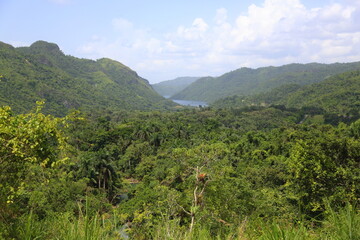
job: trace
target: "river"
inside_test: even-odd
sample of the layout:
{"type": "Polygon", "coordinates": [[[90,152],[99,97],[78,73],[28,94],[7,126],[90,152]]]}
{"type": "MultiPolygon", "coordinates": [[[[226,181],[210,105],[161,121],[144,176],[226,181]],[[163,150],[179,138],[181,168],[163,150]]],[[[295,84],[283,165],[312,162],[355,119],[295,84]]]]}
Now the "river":
{"type": "Polygon", "coordinates": [[[170,96],[162,96],[173,101],[176,103],[177,103],[184,106],[192,106],[197,107],[201,106],[204,107],[208,106],[207,102],[199,101],[188,100],[184,100],[170,99],[170,96]]]}
{"type": "Polygon", "coordinates": [[[198,107],[200,106],[205,107],[209,105],[205,102],[199,101],[183,100],[182,100],[170,99],[176,103],[181,104],[179,105],[190,106],[198,107]]]}

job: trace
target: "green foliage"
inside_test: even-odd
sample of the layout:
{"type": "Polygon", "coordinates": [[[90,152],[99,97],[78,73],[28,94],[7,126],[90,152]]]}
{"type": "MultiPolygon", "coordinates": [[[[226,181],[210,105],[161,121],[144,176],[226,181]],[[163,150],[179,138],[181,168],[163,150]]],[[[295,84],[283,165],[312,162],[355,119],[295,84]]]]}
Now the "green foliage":
{"type": "Polygon", "coordinates": [[[328,123],[336,125],[340,122],[350,122],[359,118],[360,74],[359,70],[336,75],[328,78],[321,82],[305,86],[293,85],[283,85],[268,92],[251,96],[236,96],[230,97],[216,101],[212,106],[218,108],[230,107],[237,108],[247,106],[281,106],[285,109],[302,112],[304,120],[321,123],[328,123]]]}
{"type": "Polygon", "coordinates": [[[171,109],[175,104],[163,98],[154,91],[147,81],[141,78],[132,70],[118,62],[108,59],[100,59],[96,61],[72,57],[64,55],[56,44],[39,41],[29,47],[15,48],[0,43],[0,73],[1,77],[0,86],[0,105],[10,105],[16,113],[27,113],[38,99],[44,99],[47,103],[43,111],[58,116],[65,116],[72,109],[80,109],[90,111],[95,111],[127,109],[147,110],[152,109],[171,109]]]}
{"type": "Polygon", "coordinates": [[[49,239],[84,240],[115,239],[119,239],[119,235],[117,232],[117,226],[113,219],[106,219],[105,216],[101,216],[96,213],[92,214],[86,212],[77,217],[73,216],[70,212],[61,213],[47,216],[47,218],[42,220],[36,219],[36,215],[33,215],[31,211],[29,214],[24,215],[19,219],[17,235],[17,239],[49,239]]]}
{"type": "Polygon", "coordinates": [[[305,85],[319,82],[331,76],[344,72],[358,70],[360,66],[359,62],[341,64],[337,63],[333,64],[320,64],[316,63],[304,64],[291,64],[278,67],[265,67],[256,69],[244,68],[238,69],[215,78],[211,77],[201,78],[182,91],[171,97],[174,99],[180,99],[204,101],[210,103],[222,98],[238,95],[242,96],[247,95],[251,95],[265,92],[285,84],[291,84],[291,89],[294,85],[305,85]]]}
{"type": "MultiPolygon", "coordinates": [[[[120,238],[149,239],[338,239],[358,236],[358,208],[354,207],[358,202],[360,194],[359,162],[360,150],[359,119],[350,124],[326,125],[321,122],[314,124],[314,116],[321,115],[319,108],[311,107],[299,111],[281,106],[263,107],[255,106],[239,109],[187,109],[176,112],[103,112],[99,116],[96,112],[68,117],[62,119],[42,114],[39,107],[33,113],[16,115],[7,107],[2,108],[0,122],[0,151],[1,167],[7,171],[0,176],[2,185],[0,199],[0,233],[4,238],[73,239],[116,239],[120,238]],[[304,111],[310,114],[304,121],[304,111]]],[[[119,66],[110,60],[106,60],[102,63],[112,70],[107,74],[115,74],[119,66]]]]}
{"type": "MultiPolygon", "coordinates": [[[[61,154],[65,147],[65,139],[58,127],[66,124],[66,119],[61,119],[50,116],[46,116],[40,112],[43,103],[39,103],[38,107],[34,113],[19,115],[13,115],[9,107],[4,107],[0,109],[0,153],[1,155],[0,162],[3,172],[0,177],[1,187],[1,200],[4,200],[4,196],[8,196],[6,202],[1,202],[1,206],[12,203],[13,199],[25,189],[27,184],[24,180],[31,175],[35,176],[34,172],[28,171],[33,167],[37,167],[41,173],[45,168],[53,168],[67,160],[67,158],[61,154]]],[[[43,182],[48,181],[47,174],[38,174],[36,180],[43,182]]]]}
{"type": "Polygon", "coordinates": [[[304,139],[297,140],[294,146],[290,151],[290,155],[288,161],[291,177],[287,183],[287,187],[292,191],[296,192],[295,196],[290,194],[291,197],[295,197],[299,203],[301,207],[309,211],[314,211],[323,210],[324,206],[324,199],[330,197],[331,201],[339,202],[344,201],[356,201],[359,193],[355,185],[359,184],[357,177],[360,173],[356,166],[358,164],[357,159],[359,155],[360,142],[354,139],[342,137],[340,133],[334,133],[329,130],[320,129],[321,133],[316,129],[311,137],[306,135],[304,139]],[[337,184],[341,183],[341,187],[337,184]]]}
{"type": "Polygon", "coordinates": [[[21,216],[20,220],[20,226],[17,232],[19,233],[19,238],[22,239],[30,240],[35,239],[39,239],[42,235],[44,230],[42,225],[39,221],[35,220],[36,216],[33,215],[32,211],[29,212],[31,213],[21,216]]]}
{"type": "Polygon", "coordinates": [[[279,224],[273,223],[268,226],[263,230],[264,232],[259,238],[259,239],[264,240],[306,240],[311,239],[307,230],[304,226],[295,227],[291,226],[280,226],[279,224]]]}
{"type": "Polygon", "coordinates": [[[345,207],[337,211],[335,211],[329,204],[327,210],[327,215],[326,220],[324,224],[325,226],[324,228],[327,233],[327,239],[336,240],[354,240],[360,238],[360,216],[357,209],[353,206],[348,203],[345,207]]]}
{"type": "Polygon", "coordinates": [[[177,93],[181,91],[194,82],[198,79],[200,78],[196,77],[180,77],[173,80],[164,81],[156,84],[153,84],[152,86],[156,92],[158,92],[160,95],[170,97],[177,93]]]}

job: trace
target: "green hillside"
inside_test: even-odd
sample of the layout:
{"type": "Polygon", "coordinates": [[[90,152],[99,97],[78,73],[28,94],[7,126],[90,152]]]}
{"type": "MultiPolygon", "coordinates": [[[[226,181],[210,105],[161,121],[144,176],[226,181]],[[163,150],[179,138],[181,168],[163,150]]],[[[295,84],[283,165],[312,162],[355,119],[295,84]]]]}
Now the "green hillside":
{"type": "Polygon", "coordinates": [[[304,64],[291,64],[278,67],[265,67],[256,69],[242,68],[225,74],[217,78],[209,77],[200,79],[195,82],[179,93],[173,96],[174,99],[179,99],[205,101],[211,103],[218,99],[235,95],[250,95],[265,92],[269,90],[285,84],[293,84],[304,85],[319,82],[330,76],[348,71],[360,69],[360,62],[356,62],[352,63],[345,63],[323,64],[316,63],[304,64]]]}
{"type": "Polygon", "coordinates": [[[340,116],[344,122],[351,118],[358,118],[360,113],[360,71],[352,71],[333,76],[321,82],[303,86],[293,84],[281,86],[265,93],[249,96],[233,96],[218,100],[212,106],[216,108],[239,108],[249,106],[259,106],[280,105],[287,108],[306,109],[314,114],[325,115],[325,121],[328,117],[328,122],[340,116]]]}
{"type": "Polygon", "coordinates": [[[38,41],[28,47],[15,48],[7,44],[0,42],[0,73],[1,77],[0,88],[0,105],[10,105],[15,112],[25,112],[32,108],[37,100],[44,99],[46,103],[45,112],[57,115],[64,115],[72,108],[90,111],[97,110],[109,110],[132,109],[145,110],[171,108],[174,104],[160,96],[155,92],[146,80],[141,78],[134,71],[120,63],[110,59],[88,60],[65,55],[56,44],[43,41],[38,41]]]}
{"type": "Polygon", "coordinates": [[[152,86],[156,92],[158,92],[160,95],[169,97],[181,91],[194,82],[198,79],[200,78],[198,77],[180,77],[175,79],[161,82],[156,84],[153,84],[152,86]]]}
{"type": "Polygon", "coordinates": [[[305,106],[309,106],[323,108],[325,111],[333,113],[347,114],[356,111],[358,112],[360,108],[360,71],[353,71],[334,76],[322,82],[303,87],[291,94],[287,95],[273,103],[279,104],[283,104],[289,107],[295,107],[297,108],[305,106]]]}
{"type": "Polygon", "coordinates": [[[235,95],[219,99],[212,103],[211,106],[217,108],[240,108],[250,106],[264,106],[277,103],[284,98],[302,88],[303,86],[296,84],[285,84],[263,93],[261,93],[248,96],[244,95],[235,95]]]}

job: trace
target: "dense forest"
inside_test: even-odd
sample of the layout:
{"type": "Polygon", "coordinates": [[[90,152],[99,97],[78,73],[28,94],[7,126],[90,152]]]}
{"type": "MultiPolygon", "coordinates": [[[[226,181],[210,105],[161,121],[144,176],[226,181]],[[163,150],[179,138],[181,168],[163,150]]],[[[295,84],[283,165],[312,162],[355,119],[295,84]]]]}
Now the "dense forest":
{"type": "Polygon", "coordinates": [[[278,67],[264,67],[256,69],[246,68],[241,68],[230,72],[218,77],[207,77],[199,79],[183,90],[174,95],[172,98],[177,99],[203,101],[211,103],[222,98],[237,95],[252,95],[262,93],[281,86],[285,84],[290,84],[305,85],[320,82],[331,76],[349,71],[360,70],[360,62],[354,62],[352,63],[345,63],[323,64],[316,63],[302,64],[290,64],[278,67]]]}
{"type": "Polygon", "coordinates": [[[287,84],[264,93],[250,96],[233,96],[221,99],[213,103],[212,106],[216,108],[224,108],[258,106],[281,105],[290,108],[295,108],[308,107],[312,108],[320,114],[334,117],[359,118],[360,100],[360,71],[352,71],[330,77],[321,82],[304,86],[300,86],[295,84],[287,84]]]}
{"type": "Polygon", "coordinates": [[[171,80],[163,81],[159,83],[153,84],[152,85],[152,86],[156,92],[160,94],[162,96],[170,97],[177,93],[181,91],[200,78],[198,77],[178,77],[178,78],[171,80]]]}
{"type": "MultiPolygon", "coordinates": [[[[12,56],[2,58],[0,84],[14,84],[18,92],[8,93],[1,85],[0,133],[0,239],[220,239],[301,239],[360,240],[360,143],[359,92],[360,72],[352,71],[336,75],[309,86],[286,85],[256,96],[236,96],[220,100],[210,107],[180,108],[155,93],[153,104],[141,105],[150,98],[127,98],[123,94],[124,106],[119,107],[108,98],[111,109],[96,100],[80,108],[67,108],[54,101],[52,93],[43,96],[35,103],[31,101],[39,95],[28,95],[47,81],[58,84],[56,89],[69,89],[62,85],[79,81],[84,87],[93,74],[102,74],[113,88],[118,80],[122,88],[130,92],[131,86],[141,84],[153,94],[152,88],[138,77],[130,79],[119,68],[134,76],[138,76],[126,67],[109,59],[95,61],[63,56],[64,61],[54,61],[59,51],[56,45],[40,42],[29,48],[15,49],[10,46],[2,46],[0,53],[12,56]],[[36,79],[33,84],[29,83],[31,77],[37,77],[40,68],[44,70],[42,82],[36,79]],[[44,58],[42,54],[35,55],[40,43],[40,51],[56,51],[44,58]],[[63,67],[69,59],[73,60],[71,67],[63,67]],[[7,59],[11,59],[18,68],[14,68],[7,59]],[[93,66],[91,72],[82,68],[93,66]],[[78,76],[80,69],[84,70],[82,77],[78,76]],[[9,94],[15,94],[10,102],[9,94]]],[[[77,101],[86,96],[79,90],[70,95],[77,101]]]]}
{"type": "Polygon", "coordinates": [[[299,124],[303,115],[309,113],[272,107],[252,109],[215,110],[209,109],[191,109],[178,112],[120,112],[116,114],[97,116],[74,113],[62,119],[41,113],[42,102],[38,106],[32,113],[15,115],[8,106],[1,109],[1,163],[2,167],[0,200],[1,232],[4,239],[116,239],[120,237],[136,239],[349,239],[358,239],[360,217],[355,207],[359,198],[360,121],[335,125],[321,124],[299,124]],[[278,233],[287,237],[277,238],[278,233]]]}
{"type": "Polygon", "coordinates": [[[135,110],[172,109],[176,104],[163,98],[157,94],[146,80],[138,76],[136,72],[116,61],[104,58],[96,61],[85,59],[81,59],[63,54],[56,44],[38,40],[29,47],[14,48],[10,45],[0,42],[0,72],[1,76],[0,87],[0,105],[11,105],[14,111],[18,113],[24,113],[30,111],[36,101],[42,99],[46,99],[45,112],[58,116],[64,116],[73,109],[79,109],[87,111],[101,110],[105,108],[110,111],[120,109],[135,110]]]}

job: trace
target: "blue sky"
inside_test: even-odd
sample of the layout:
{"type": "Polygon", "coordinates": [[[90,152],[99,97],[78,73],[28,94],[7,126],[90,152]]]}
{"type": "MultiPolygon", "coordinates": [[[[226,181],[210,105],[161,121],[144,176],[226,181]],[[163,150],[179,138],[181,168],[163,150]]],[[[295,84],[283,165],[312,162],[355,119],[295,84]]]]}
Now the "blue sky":
{"type": "Polygon", "coordinates": [[[254,1],[240,0],[224,0],[220,1],[206,0],[103,0],[0,0],[0,40],[15,46],[28,46],[35,41],[42,40],[57,43],[64,53],[72,56],[95,59],[107,57],[117,60],[130,67],[152,83],[175,78],[181,76],[217,76],[244,66],[254,68],[271,65],[276,66],[296,62],[300,63],[317,62],[327,63],[360,61],[360,0],[258,0],[254,1]]]}

